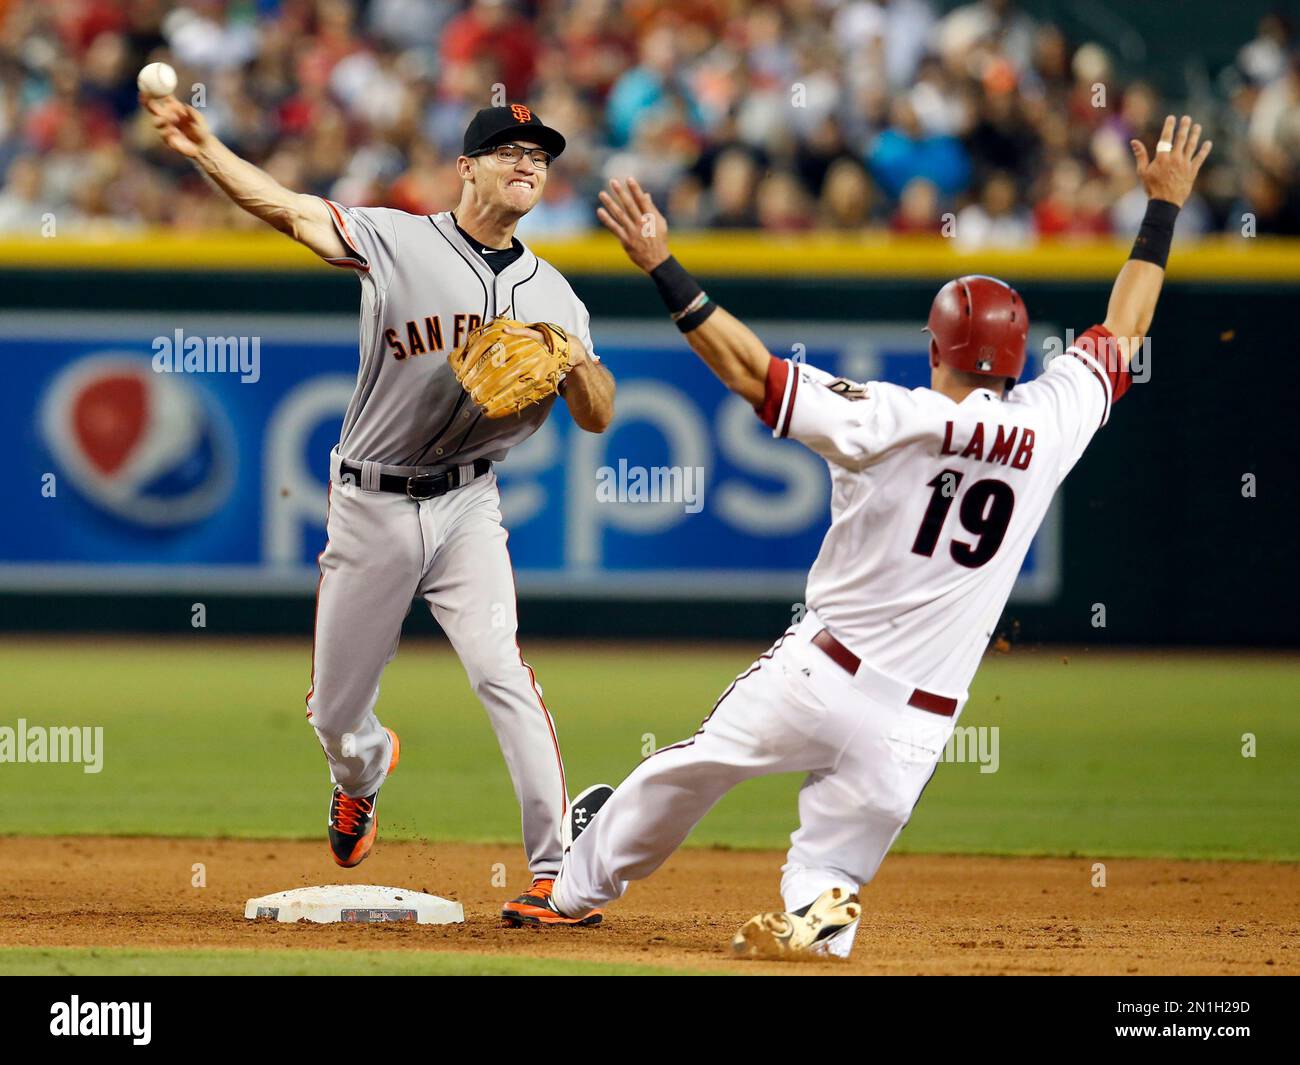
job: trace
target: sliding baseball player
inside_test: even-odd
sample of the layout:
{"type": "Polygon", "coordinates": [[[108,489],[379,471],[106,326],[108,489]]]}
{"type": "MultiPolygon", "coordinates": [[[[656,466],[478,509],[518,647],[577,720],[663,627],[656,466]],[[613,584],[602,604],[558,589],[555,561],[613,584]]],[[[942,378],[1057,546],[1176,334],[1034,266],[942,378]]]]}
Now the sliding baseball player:
{"type": "Polygon", "coordinates": [[[450,640],[491,719],[521,806],[524,844],[535,883],[523,900],[544,901],[561,861],[560,831],[568,800],[555,726],[516,641],[516,596],[493,465],[537,430],[549,414],[557,386],[578,426],[601,433],[613,417],[614,381],[592,353],[588,312],[561,275],[513,236],[517,222],[541,199],[551,165],[565,147],[564,137],[522,104],[480,110],[469,124],[456,166],[463,190],[456,210],[425,216],[382,208],[355,208],[288,190],[220,143],[197,111],[169,97],[141,98],[166,144],[189,159],[233,202],[306,246],[328,263],[353,271],[361,284],[360,363],[356,387],[330,460],[329,538],[321,559],[308,716],[325,752],[333,782],[328,821],[331,855],[340,866],[353,867],[367,857],[376,836],[376,794],[399,759],[398,737],[375,716],[381,674],[396,652],[403,620],[415,598],[424,600],[450,640]],[[546,381],[541,399],[503,380],[514,369],[512,346],[541,352],[544,371],[514,376],[546,381]]]}
{"type": "Polygon", "coordinates": [[[1131,256],[1118,274],[1105,316],[1031,383],[1014,387],[1024,368],[1028,317],[1018,293],[997,279],[967,275],[943,286],[929,316],[931,387],[909,390],[884,382],[857,383],[772,355],[747,327],[715,304],[669,252],[665,220],[635,181],[611,182],[599,214],[635,264],[649,274],[690,345],[727,387],[750,402],[775,435],[799,441],[827,460],[832,480],[832,523],[807,580],[808,613],[729,686],[695,736],[652,754],[614,791],[601,785],[574,799],[573,842],[546,905],[552,920],[580,920],[656,870],[723,794],[746,778],[795,770],[807,773],[781,885],[785,911],[761,914],[742,925],[732,944],[738,954],[811,952],[847,956],[858,926],[860,886],[870,881],[918,802],[967,699],[968,688],[1032,540],[1059,485],[1130,386],[1129,357],[1152,321],[1177,216],[1211,147],[1190,120],[1169,117],[1153,160],[1137,140],[1131,143],[1150,202],[1131,256]]]}

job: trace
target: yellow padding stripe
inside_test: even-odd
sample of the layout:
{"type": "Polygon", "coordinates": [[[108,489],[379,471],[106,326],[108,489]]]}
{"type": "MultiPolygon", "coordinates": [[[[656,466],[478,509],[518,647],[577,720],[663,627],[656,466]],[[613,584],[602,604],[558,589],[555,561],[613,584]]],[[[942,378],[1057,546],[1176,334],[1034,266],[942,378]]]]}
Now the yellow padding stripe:
{"type": "MultiPolygon", "coordinates": [[[[944,279],[964,273],[987,273],[1013,281],[1025,279],[1110,280],[1126,258],[1131,245],[1115,240],[1046,244],[1024,249],[961,252],[943,238],[847,238],[828,236],[784,237],[754,234],[682,235],[673,237],[673,252],[695,274],[752,277],[836,278],[843,277],[944,279]]],[[[130,237],[0,237],[0,268],[51,269],[262,271],[281,272],[328,269],[311,252],[276,233],[212,233],[184,235],[163,231],[130,237]]],[[[1175,244],[1169,268],[1170,279],[1234,281],[1300,281],[1300,240],[1276,238],[1239,239],[1215,237],[1195,244],[1175,244]]],[[[612,237],[598,234],[567,240],[534,242],[533,249],[569,277],[635,272],[612,237]]]]}

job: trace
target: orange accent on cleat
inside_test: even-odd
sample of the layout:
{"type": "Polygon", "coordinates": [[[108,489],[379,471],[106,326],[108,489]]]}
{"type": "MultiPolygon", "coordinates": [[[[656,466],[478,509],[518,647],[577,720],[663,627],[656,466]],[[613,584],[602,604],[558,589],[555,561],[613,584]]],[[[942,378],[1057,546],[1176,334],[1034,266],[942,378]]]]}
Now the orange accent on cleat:
{"type": "Polygon", "coordinates": [[[400,741],[398,736],[392,728],[385,728],[384,731],[389,735],[392,745],[392,753],[388,769],[390,775],[398,765],[400,758],[400,741]]]}
{"type": "Polygon", "coordinates": [[[503,906],[502,917],[508,926],[541,925],[592,926],[602,923],[602,911],[598,909],[591,911],[582,917],[568,917],[556,910],[551,901],[554,879],[546,878],[535,881],[528,891],[503,906]]]}
{"type": "Polygon", "coordinates": [[[377,835],[377,825],[371,828],[370,832],[360,839],[350,854],[345,858],[340,858],[338,854],[331,849],[331,854],[336,864],[344,868],[351,868],[360,864],[369,854],[377,835]]]}
{"type": "Polygon", "coordinates": [[[351,868],[361,863],[368,855],[377,835],[377,821],[374,817],[374,805],[365,799],[353,799],[340,792],[336,805],[335,827],[338,832],[348,835],[353,834],[367,818],[370,822],[370,829],[357,840],[351,851],[342,856],[331,846],[331,854],[337,865],[346,868],[351,868]]]}
{"type": "MultiPolygon", "coordinates": [[[[331,856],[336,864],[344,868],[351,868],[360,864],[369,854],[377,837],[377,815],[375,809],[377,796],[352,798],[337,788],[331,800],[329,831],[331,856]],[[349,850],[343,851],[348,845],[349,837],[357,837],[349,850]]],[[[392,773],[400,761],[400,741],[393,729],[385,728],[391,742],[391,752],[388,773],[392,773]]]]}

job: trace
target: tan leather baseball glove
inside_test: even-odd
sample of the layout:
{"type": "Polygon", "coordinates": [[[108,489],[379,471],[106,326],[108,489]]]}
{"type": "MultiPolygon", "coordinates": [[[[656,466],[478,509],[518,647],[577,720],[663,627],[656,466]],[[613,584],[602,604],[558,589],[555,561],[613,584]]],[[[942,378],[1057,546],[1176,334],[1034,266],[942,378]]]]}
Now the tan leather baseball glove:
{"type": "Polygon", "coordinates": [[[542,322],[527,324],[511,319],[499,318],[483,324],[469,333],[462,347],[448,355],[449,364],[464,389],[489,418],[500,418],[512,415],[556,393],[561,379],[570,368],[569,344],[567,332],[558,325],[542,322]],[[542,335],[541,343],[532,337],[506,334],[508,327],[533,329],[542,335]]]}

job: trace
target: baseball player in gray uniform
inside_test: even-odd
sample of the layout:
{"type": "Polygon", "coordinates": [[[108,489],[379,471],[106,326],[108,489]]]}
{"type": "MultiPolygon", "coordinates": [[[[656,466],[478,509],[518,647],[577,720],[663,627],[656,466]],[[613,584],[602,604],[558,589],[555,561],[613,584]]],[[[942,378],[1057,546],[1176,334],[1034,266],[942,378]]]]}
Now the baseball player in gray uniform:
{"type": "Polygon", "coordinates": [[[533,902],[547,897],[562,857],[560,833],[569,798],[554,723],[516,641],[516,597],[493,464],[536,431],[550,412],[554,395],[512,416],[488,420],[459,384],[446,359],[478,324],[500,317],[559,323],[570,335],[570,368],[559,389],[575,422],[585,431],[602,432],[613,417],[614,380],[592,352],[588,312],[562,276],[513,236],[517,221],[540,201],[551,162],[564,150],[565,140],[522,104],[483,109],[470,121],[456,166],[464,186],[457,209],[425,217],[385,208],[353,208],[287,189],[220,143],[197,111],[170,97],[142,100],[166,144],[189,159],[236,204],[315,251],[325,262],[355,271],[361,285],[360,364],[357,382],[331,462],[327,545],[321,557],[308,715],[326,755],[333,783],[329,809],[329,841],[335,862],[349,868],[365,859],[375,839],[377,792],[399,759],[398,738],[374,714],[382,671],[396,653],[402,623],[414,597],[424,599],[450,640],[492,721],[521,806],[523,838],[535,884],[521,898],[533,902]]]}

